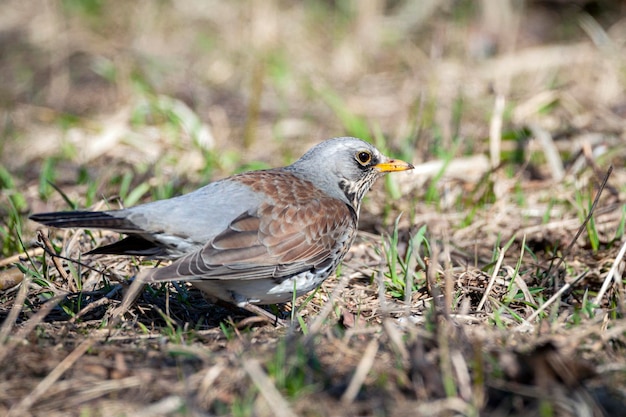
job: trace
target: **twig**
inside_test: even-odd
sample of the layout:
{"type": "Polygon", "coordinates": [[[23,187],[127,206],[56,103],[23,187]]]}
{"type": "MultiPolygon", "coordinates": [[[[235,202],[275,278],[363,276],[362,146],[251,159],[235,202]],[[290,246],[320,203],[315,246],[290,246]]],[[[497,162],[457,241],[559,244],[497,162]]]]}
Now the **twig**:
{"type": "Polygon", "coordinates": [[[104,276],[107,276],[105,270],[101,270],[94,267],[72,258],[60,255],[61,254],[56,253],[52,247],[46,247],[45,245],[40,248],[54,259],[59,259],[74,263],[79,266],[87,269],[91,271],[94,271],[104,276]]]}
{"type": "Polygon", "coordinates": [[[555,182],[559,182],[564,178],[565,172],[562,160],[560,157],[558,150],[551,135],[537,124],[532,123],[528,126],[541,146],[547,159],[548,165],[552,172],[552,177],[555,182]]]}
{"type": "Polygon", "coordinates": [[[476,311],[481,311],[488,297],[488,296],[492,289],[497,276],[502,264],[506,252],[506,248],[501,249],[501,250],[491,278],[478,306],[476,311]]]}
{"type": "Polygon", "coordinates": [[[500,158],[502,135],[503,115],[505,107],[505,99],[503,94],[497,94],[495,102],[493,112],[490,122],[489,131],[489,146],[491,163],[491,167],[496,169],[500,164],[500,158]]]}
{"type": "MultiPolygon", "coordinates": [[[[78,319],[82,317],[87,313],[95,309],[96,308],[111,302],[111,298],[118,292],[122,289],[122,284],[117,284],[103,297],[89,304],[78,312],[75,316],[70,319],[69,322],[72,323],[76,322],[78,319]]],[[[85,295],[85,293],[82,294],[85,295]]]]}
{"type": "MultiPolygon", "coordinates": [[[[45,249],[47,253],[55,253],[54,249],[48,238],[47,238],[40,229],[38,232],[38,239],[41,243],[45,249]]],[[[68,281],[69,277],[64,268],[62,264],[56,256],[51,256],[52,260],[57,270],[63,279],[64,281],[68,281]]]]}
{"type": "Polygon", "coordinates": [[[354,374],[346,390],[342,395],[341,400],[343,404],[350,404],[353,402],[362,386],[368,374],[374,363],[375,358],[379,348],[379,343],[377,339],[373,339],[369,343],[366,348],[362,358],[358,365],[354,374]]]}
{"type": "Polygon", "coordinates": [[[536,317],[556,300],[561,297],[561,295],[567,291],[585,277],[588,273],[588,271],[585,271],[575,278],[571,283],[567,283],[549,299],[543,304],[527,319],[521,324],[526,325],[533,321],[536,317]]]}
{"type": "Polygon", "coordinates": [[[8,290],[17,286],[22,282],[25,275],[25,273],[16,266],[12,266],[11,268],[5,269],[0,269],[0,291],[8,290]]]}
{"type": "MultiPolygon", "coordinates": [[[[588,214],[583,222],[579,228],[576,234],[568,246],[563,252],[563,253],[556,265],[555,269],[558,271],[558,269],[565,259],[569,254],[573,247],[575,243],[579,237],[585,229],[587,224],[591,218],[594,213],[599,200],[602,193],[605,188],[614,166],[610,165],[608,169],[606,174],[601,184],[597,194],[593,202],[590,210],[588,214]]],[[[549,275],[552,269],[552,264],[546,273],[549,275]]]]}
{"type": "MultiPolygon", "coordinates": [[[[4,321],[0,330],[0,346],[4,344],[6,340],[22,309],[28,290],[30,281],[28,277],[25,276],[21,286],[10,311],[8,315],[4,321]]],[[[3,356],[4,351],[0,351],[0,363],[3,356]]]]}
{"type": "Polygon", "coordinates": [[[624,241],[617,256],[614,261],[610,270],[606,277],[600,290],[597,295],[593,301],[593,304],[599,306],[601,300],[608,289],[610,284],[614,277],[616,282],[620,279],[619,275],[617,270],[620,263],[624,257],[626,253],[626,241],[624,241]]]}
{"type": "Polygon", "coordinates": [[[404,342],[403,335],[397,326],[397,321],[387,318],[383,318],[383,327],[392,344],[400,355],[404,361],[408,361],[410,356],[404,342]]]}
{"type": "Polygon", "coordinates": [[[24,255],[31,256],[40,256],[43,252],[43,248],[38,247],[27,250],[23,253],[19,253],[9,257],[0,260],[0,268],[20,261],[24,255]]]}

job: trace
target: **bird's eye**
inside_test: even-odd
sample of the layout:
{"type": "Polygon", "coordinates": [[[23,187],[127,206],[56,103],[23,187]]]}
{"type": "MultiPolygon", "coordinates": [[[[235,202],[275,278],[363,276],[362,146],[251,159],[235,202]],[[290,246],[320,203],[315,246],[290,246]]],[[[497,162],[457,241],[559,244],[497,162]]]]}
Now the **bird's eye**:
{"type": "Polygon", "coordinates": [[[361,151],[357,153],[356,158],[358,162],[362,165],[366,165],[367,164],[371,161],[372,157],[371,153],[367,151],[361,151]]]}

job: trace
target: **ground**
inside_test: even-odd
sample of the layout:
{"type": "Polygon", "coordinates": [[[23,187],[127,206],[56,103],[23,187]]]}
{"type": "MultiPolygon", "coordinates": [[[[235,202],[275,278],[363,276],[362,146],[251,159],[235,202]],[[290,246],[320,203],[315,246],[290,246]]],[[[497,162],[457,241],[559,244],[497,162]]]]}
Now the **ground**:
{"type": "Polygon", "coordinates": [[[214,1],[104,2],[97,0],[48,0],[35,9],[23,1],[5,0],[0,25],[0,107],[2,111],[0,151],[0,415],[155,416],[159,415],[358,416],[451,415],[488,416],[617,416],[626,406],[626,325],[623,281],[626,213],[626,5],[611,1],[386,1],[382,0],[225,2],[214,1]],[[147,287],[118,323],[111,319],[133,275],[156,262],[142,258],[84,255],[91,249],[121,237],[104,231],[46,229],[28,220],[31,213],[79,208],[98,210],[172,197],[233,173],[290,163],[317,142],[342,134],[365,138],[389,155],[412,162],[417,169],[380,179],[363,202],[358,238],[340,268],[317,292],[285,305],[267,307],[293,324],[280,328],[238,309],[212,303],[185,283],[147,287]]]}

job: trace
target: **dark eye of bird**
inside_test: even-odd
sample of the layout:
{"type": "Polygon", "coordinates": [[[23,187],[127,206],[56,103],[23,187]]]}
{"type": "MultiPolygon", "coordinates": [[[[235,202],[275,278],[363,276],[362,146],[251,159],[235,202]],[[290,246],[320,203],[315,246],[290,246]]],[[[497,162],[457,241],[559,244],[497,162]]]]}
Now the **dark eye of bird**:
{"type": "Polygon", "coordinates": [[[364,165],[370,162],[371,160],[371,155],[370,153],[365,151],[362,151],[357,154],[357,158],[359,162],[363,165],[364,165]]]}

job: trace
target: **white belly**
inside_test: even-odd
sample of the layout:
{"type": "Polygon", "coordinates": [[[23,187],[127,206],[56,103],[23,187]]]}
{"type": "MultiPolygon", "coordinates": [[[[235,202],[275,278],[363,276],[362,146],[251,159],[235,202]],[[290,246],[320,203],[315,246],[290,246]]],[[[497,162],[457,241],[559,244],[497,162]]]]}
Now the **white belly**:
{"type": "Polygon", "coordinates": [[[270,279],[208,280],[191,281],[192,285],[209,295],[230,303],[233,303],[241,307],[247,304],[261,304],[261,305],[282,303],[290,301],[293,299],[294,288],[296,293],[296,297],[303,295],[315,289],[330,275],[330,270],[313,273],[308,271],[287,279],[280,283],[270,279]]]}

